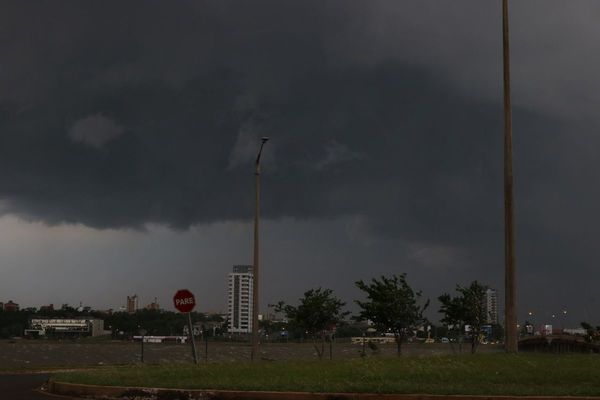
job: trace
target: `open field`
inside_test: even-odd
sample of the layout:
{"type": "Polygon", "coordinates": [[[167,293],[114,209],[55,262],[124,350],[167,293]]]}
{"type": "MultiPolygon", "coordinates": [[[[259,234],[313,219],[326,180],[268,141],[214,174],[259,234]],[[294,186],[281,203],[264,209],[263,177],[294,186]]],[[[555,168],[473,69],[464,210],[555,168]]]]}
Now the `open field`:
{"type": "Polygon", "coordinates": [[[536,395],[559,395],[600,396],[600,357],[596,355],[556,355],[544,354],[522,355],[486,354],[479,355],[384,358],[375,357],[340,361],[313,361],[244,363],[211,363],[198,366],[188,365],[174,365],[123,367],[107,367],[89,371],[62,373],[55,375],[56,381],[101,385],[161,387],[168,388],[327,392],[419,393],[426,394],[536,395]]]}
{"type": "MultiPolygon", "coordinates": [[[[140,363],[140,343],[113,341],[80,341],[18,340],[13,343],[6,341],[0,341],[0,370],[24,369],[129,364],[140,363]]],[[[189,344],[155,344],[145,343],[144,348],[144,358],[146,363],[154,364],[167,363],[188,363],[193,361],[189,344]]],[[[313,360],[317,358],[311,343],[266,343],[261,345],[261,358],[269,360],[313,360]]],[[[244,343],[226,342],[208,342],[208,362],[225,362],[249,360],[250,346],[244,343]]],[[[403,349],[404,355],[415,356],[453,354],[449,344],[404,344],[403,349]]],[[[333,344],[333,360],[359,358],[363,346],[345,342],[333,344]]],[[[379,345],[379,354],[375,357],[395,357],[395,344],[379,345]]],[[[498,346],[486,345],[480,347],[480,352],[501,352],[498,346]]],[[[199,359],[204,360],[205,352],[204,342],[197,342],[199,359]]],[[[372,351],[367,348],[367,355],[372,356],[372,351]]],[[[326,358],[330,357],[327,348],[326,358]]]]}

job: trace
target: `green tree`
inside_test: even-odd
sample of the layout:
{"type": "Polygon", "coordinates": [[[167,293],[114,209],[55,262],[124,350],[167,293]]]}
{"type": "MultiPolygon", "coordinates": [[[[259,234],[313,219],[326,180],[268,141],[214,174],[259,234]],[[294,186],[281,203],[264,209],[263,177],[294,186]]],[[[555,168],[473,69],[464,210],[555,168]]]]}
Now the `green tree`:
{"type": "Polygon", "coordinates": [[[343,322],[339,324],[336,330],[336,337],[338,338],[359,337],[363,335],[364,328],[362,324],[354,323],[343,322]]]}
{"type": "Polygon", "coordinates": [[[439,312],[443,314],[441,322],[456,332],[460,342],[464,336],[471,340],[471,352],[475,353],[481,338],[481,328],[487,321],[485,298],[487,287],[474,281],[467,287],[456,286],[457,296],[453,297],[446,293],[438,297],[441,304],[439,312]],[[467,333],[467,327],[470,327],[467,333]]]}
{"type": "Polygon", "coordinates": [[[308,336],[312,338],[319,359],[322,359],[325,349],[326,332],[331,331],[333,327],[341,321],[348,313],[341,310],[345,303],[334,296],[332,290],[328,289],[317,288],[305,292],[303,298],[299,299],[300,302],[298,306],[287,305],[282,300],[274,306],[275,311],[284,313],[291,328],[304,330],[308,336]]]}
{"type": "Polygon", "coordinates": [[[0,310],[0,338],[8,338],[14,336],[22,336],[27,326],[27,322],[30,315],[30,312],[27,310],[5,311],[0,310]]]}
{"type": "Polygon", "coordinates": [[[379,280],[374,277],[368,284],[361,280],[355,283],[357,287],[367,295],[367,301],[356,301],[361,310],[357,318],[359,320],[372,322],[375,328],[381,331],[393,333],[397,346],[397,355],[401,356],[401,345],[405,337],[413,334],[416,328],[426,322],[423,313],[429,304],[429,299],[420,305],[422,295],[421,291],[415,292],[406,281],[406,273],[389,277],[382,276],[379,280]]]}
{"type": "Polygon", "coordinates": [[[275,321],[263,319],[262,321],[259,321],[260,330],[265,336],[265,338],[270,338],[270,340],[279,340],[281,337],[281,333],[287,329],[287,324],[282,321],[275,321]]]}

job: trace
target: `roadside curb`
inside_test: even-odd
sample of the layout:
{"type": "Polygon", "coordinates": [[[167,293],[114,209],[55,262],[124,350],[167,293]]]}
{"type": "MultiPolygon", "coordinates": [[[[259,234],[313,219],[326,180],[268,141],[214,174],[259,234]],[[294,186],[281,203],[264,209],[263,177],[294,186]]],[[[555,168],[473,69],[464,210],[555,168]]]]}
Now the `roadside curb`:
{"type": "MultiPolygon", "coordinates": [[[[0,371],[0,376],[26,375],[48,375],[61,372],[72,372],[86,370],[88,369],[74,368],[65,368],[63,369],[50,369],[28,370],[10,370],[0,371]]],[[[87,368],[90,369],[92,368],[87,368]]]]}
{"type": "Polygon", "coordinates": [[[49,379],[47,386],[47,392],[54,394],[84,398],[102,399],[139,400],[158,400],[162,399],[177,400],[447,400],[469,399],[474,400],[600,400],[600,397],[578,396],[512,396],[490,395],[439,395],[417,394],[386,394],[364,393],[321,393],[297,392],[247,391],[219,390],[193,390],[135,387],[123,387],[88,385],[59,382],[49,379]]]}

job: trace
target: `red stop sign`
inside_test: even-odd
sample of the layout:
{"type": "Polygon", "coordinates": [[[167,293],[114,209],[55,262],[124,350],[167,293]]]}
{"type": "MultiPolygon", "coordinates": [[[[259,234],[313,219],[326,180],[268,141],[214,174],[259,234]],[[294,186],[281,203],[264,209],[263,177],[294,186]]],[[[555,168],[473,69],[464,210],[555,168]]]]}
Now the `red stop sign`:
{"type": "Polygon", "coordinates": [[[190,291],[186,289],[182,289],[177,291],[173,298],[175,308],[179,311],[183,313],[189,313],[194,309],[195,305],[195,297],[190,291]]]}

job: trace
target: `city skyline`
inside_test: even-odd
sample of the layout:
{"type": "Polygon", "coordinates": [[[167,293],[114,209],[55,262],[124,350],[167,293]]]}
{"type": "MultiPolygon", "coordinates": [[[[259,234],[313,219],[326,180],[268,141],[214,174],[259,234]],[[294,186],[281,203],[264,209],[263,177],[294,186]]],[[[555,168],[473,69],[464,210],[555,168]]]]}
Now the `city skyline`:
{"type": "MultiPolygon", "coordinates": [[[[264,0],[254,5],[224,1],[217,4],[148,2],[144,9],[132,4],[64,2],[30,6],[24,3],[7,3],[0,17],[0,50],[4,56],[0,76],[0,297],[26,306],[84,302],[108,309],[116,299],[136,293],[143,299],[157,298],[166,309],[175,290],[186,287],[195,293],[200,309],[226,309],[226,277],[231,265],[252,263],[253,162],[262,135],[271,138],[262,156],[261,313],[274,301],[295,302],[306,289],[329,287],[352,308],[356,280],[406,272],[409,283],[433,301],[430,312],[437,312],[436,296],[475,280],[498,289],[499,316],[503,311],[502,94],[500,3],[465,0],[441,5],[439,1],[346,3],[307,1],[296,5],[264,0]]],[[[595,248],[600,192],[596,189],[600,118],[595,109],[600,100],[600,58],[596,53],[600,5],[590,1],[535,0],[511,4],[511,24],[514,121],[516,249],[519,319],[567,311],[568,324],[600,323],[596,286],[600,258],[595,248]]]]}
{"type": "MultiPolygon", "coordinates": [[[[233,333],[251,333],[252,294],[249,285],[251,281],[252,271],[252,265],[234,265],[232,272],[228,272],[228,283],[226,289],[227,304],[224,309],[198,309],[194,311],[210,315],[219,314],[232,321],[236,314],[240,317],[240,313],[245,313],[243,327],[237,327],[233,333]],[[239,297],[246,296],[246,307],[236,313],[232,306],[236,291],[239,297]],[[235,289],[233,285],[236,274],[247,279],[240,284],[244,284],[248,287],[235,289]]],[[[149,303],[135,293],[131,296],[127,295],[124,305],[111,306],[104,309],[98,308],[79,300],[79,306],[67,303],[59,304],[48,303],[37,305],[29,305],[22,307],[19,303],[12,300],[4,301],[0,300],[0,311],[6,305],[10,305],[12,309],[24,309],[33,307],[40,311],[47,309],[60,311],[65,305],[79,310],[105,313],[122,312],[133,313],[144,310],[176,311],[170,301],[161,306],[155,295],[149,303]]],[[[569,319],[569,312],[563,309],[540,312],[529,309],[524,318],[520,319],[519,324],[532,323],[536,326],[542,324],[555,324],[564,327],[569,324],[574,325],[575,329],[579,329],[579,323],[569,319]]],[[[486,323],[491,325],[503,323],[497,296],[498,290],[487,286],[484,297],[484,305],[487,317],[486,323]]],[[[441,315],[437,309],[430,309],[426,313],[431,323],[436,324],[440,323],[439,319],[441,315]]],[[[270,315],[275,315],[271,307],[266,307],[260,314],[260,318],[270,315]]],[[[349,308],[356,312],[356,307],[349,308]]]]}

